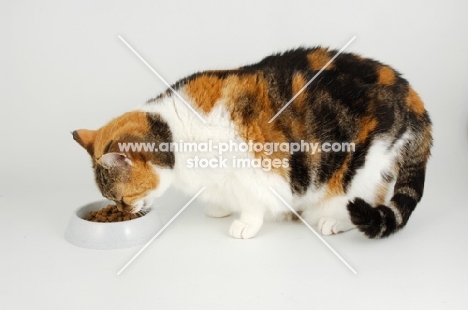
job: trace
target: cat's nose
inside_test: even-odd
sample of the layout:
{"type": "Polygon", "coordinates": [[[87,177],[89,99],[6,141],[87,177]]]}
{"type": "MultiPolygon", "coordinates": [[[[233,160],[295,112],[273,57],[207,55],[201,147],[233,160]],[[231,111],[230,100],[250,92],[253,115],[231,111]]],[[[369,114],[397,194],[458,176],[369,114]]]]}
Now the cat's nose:
{"type": "Polygon", "coordinates": [[[133,206],[125,204],[125,203],[120,202],[116,202],[117,209],[121,212],[130,213],[134,213],[135,209],[133,206]]]}

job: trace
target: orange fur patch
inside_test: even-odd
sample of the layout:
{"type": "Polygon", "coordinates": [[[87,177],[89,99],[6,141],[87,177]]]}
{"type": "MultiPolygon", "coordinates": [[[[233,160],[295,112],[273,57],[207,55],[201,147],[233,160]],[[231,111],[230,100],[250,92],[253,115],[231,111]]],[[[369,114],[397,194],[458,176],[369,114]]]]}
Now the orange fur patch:
{"type": "Polygon", "coordinates": [[[73,137],[82,147],[86,149],[88,153],[92,156],[94,152],[94,142],[97,132],[94,130],[80,129],[73,132],[73,137]]]}
{"type": "MultiPolygon", "coordinates": [[[[330,60],[331,58],[327,49],[323,48],[320,48],[316,50],[307,55],[308,59],[310,68],[314,71],[318,71],[322,69],[330,60]]],[[[333,63],[330,63],[325,70],[329,70],[333,68],[333,63]]]]}
{"type": "Polygon", "coordinates": [[[369,135],[376,127],[378,123],[376,119],[368,116],[367,116],[362,119],[360,124],[360,128],[356,141],[356,143],[361,143],[365,141],[369,135]]]}
{"type": "Polygon", "coordinates": [[[134,111],[132,112],[128,112],[112,120],[104,126],[97,130],[97,134],[94,143],[94,148],[95,152],[93,157],[98,160],[104,153],[104,149],[111,140],[116,141],[122,138],[121,137],[130,133],[137,136],[140,135],[142,136],[149,131],[149,126],[145,112],[134,111]]]}
{"type": "Polygon", "coordinates": [[[379,68],[378,73],[378,83],[382,85],[393,85],[395,82],[396,78],[395,71],[387,66],[383,66],[379,68]]]}
{"type": "MultiPolygon", "coordinates": [[[[268,94],[267,84],[263,76],[256,74],[239,76],[233,75],[227,77],[224,84],[223,97],[227,103],[227,108],[230,112],[232,121],[233,121],[241,137],[246,141],[251,141],[260,143],[273,142],[287,142],[283,133],[277,129],[277,122],[268,123],[274,114],[268,94]]],[[[253,154],[257,158],[273,160],[277,158],[281,160],[289,156],[287,152],[277,151],[270,155],[265,154],[263,151],[253,154]]],[[[283,176],[286,176],[286,170],[282,167],[278,168],[271,168],[283,176]]]]}
{"type": "Polygon", "coordinates": [[[385,183],[381,183],[377,188],[376,205],[385,205],[385,199],[389,189],[389,184],[385,183]]]}
{"type": "MultiPolygon", "coordinates": [[[[294,96],[300,92],[301,90],[306,84],[307,83],[303,75],[299,73],[295,73],[293,77],[292,82],[292,92],[293,96],[294,96]]],[[[298,110],[303,108],[306,102],[307,96],[305,90],[304,90],[296,97],[292,103],[298,110]]]]}
{"type": "Polygon", "coordinates": [[[121,194],[125,203],[131,205],[148,194],[149,191],[156,189],[160,182],[159,176],[155,174],[151,166],[145,162],[139,161],[133,163],[134,164],[131,171],[130,182],[125,183],[120,185],[121,194]]]}
{"type": "Polygon", "coordinates": [[[348,169],[348,162],[350,157],[348,156],[343,163],[341,167],[337,170],[335,172],[327,184],[327,197],[330,198],[335,196],[344,194],[343,181],[344,176],[348,169]]]}
{"type": "MultiPolygon", "coordinates": [[[[303,115],[303,111],[305,110],[305,106],[307,103],[307,92],[304,90],[296,97],[289,108],[294,110],[298,115],[303,115]]],[[[291,131],[293,137],[301,137],[301,138],[306,136],[307,128],[304,124],[300,118],[295,118],[290,125],[291,131]]],[[[300,90],[305,86],[307,82],[302,74],[294,74],[292,81],[292,90],[293,96],[299,93],[300,90]]]]}
{"type": "Polygon", "coordinates": [[[365,58],[364,58],[360,55],[359,54],[351,53],[353,57],[354,56],[356,59],[361,60],[365,60],[365,58]]]}
{"type": "Polygon", "coordinates": [[[415,114],[420,115],[424,113],[425,111],[424,105],[418,94],[411,87],[410,86],[408,95],[406,101],[409,107],[415,114]]]}
{"type": "Polygon", "coordinates": [[[194,101],[195,105],[201,109],[205,113],[209,113],[216,103],[221,96],[224,80],[214,75],[206,74],[197,77],[192,80],[185,85],[184,89],[188,96],[194,101]]]}

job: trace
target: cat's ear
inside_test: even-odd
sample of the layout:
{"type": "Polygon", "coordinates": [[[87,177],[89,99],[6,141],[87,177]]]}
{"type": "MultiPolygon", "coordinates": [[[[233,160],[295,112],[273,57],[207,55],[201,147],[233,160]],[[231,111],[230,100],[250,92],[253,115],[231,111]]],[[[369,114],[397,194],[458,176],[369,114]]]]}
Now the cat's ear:
{"type": "Polygon", "coordinates": [[[94,152],[94,143],[96,136],[96,131],[94,130],[80,129],[72,132],[73,139],[77,142],[84,148],[85,148],[90,155],[93,156],[94,152]]]}
{"type": "Polygon", "coordinates": [[[131,166],[133,164],[130,158],[128,158],[125,154],[121,153],[117,153],[111,152],[113,153],[107,153],[105,154],[98,160],[100,164],[108,168],[115,167],[120,167],[125,168],[131,166]]]}

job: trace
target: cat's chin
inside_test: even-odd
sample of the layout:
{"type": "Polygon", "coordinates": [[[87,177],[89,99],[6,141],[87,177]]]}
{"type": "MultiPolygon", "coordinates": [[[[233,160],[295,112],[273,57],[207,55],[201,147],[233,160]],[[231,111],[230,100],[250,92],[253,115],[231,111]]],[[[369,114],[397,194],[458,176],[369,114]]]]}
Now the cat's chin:
{"type": "Polygon", "coordinates": [[[153,204],[154,198],[150,197],[145,197],[145,198],[138,200],[133,206],[132,213],[144,212],[151,208],[152,204],[153,204]]]}

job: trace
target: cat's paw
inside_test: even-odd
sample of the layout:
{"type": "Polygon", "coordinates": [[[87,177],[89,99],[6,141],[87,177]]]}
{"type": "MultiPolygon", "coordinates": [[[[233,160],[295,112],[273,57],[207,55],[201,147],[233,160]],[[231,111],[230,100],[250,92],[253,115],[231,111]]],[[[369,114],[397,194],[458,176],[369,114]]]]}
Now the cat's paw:
{"type": "Polygon", "coordinates": [[[204,213],[208,216],[215,218],[220,218],[229,216],[231,213],[231,212],[217,205],[213,205],[209,204],[204,207],[204,213]]]}
{"type": "Polygon", "coordinates": [[[240,220],[236,219],[231,224],[229,232],[232,237],[239,239],[248,239],[254,237],[260,229],[262,225],[256,225],[248,224],[240,220]]]}
{"type": "Polygon", "coordinates": [[[355,226],[350,222],[341,221],[331,217],[321,217],[319,220],[318,224],[318,228],[319,232],[323,235],[331,235],[346,231],[351,229],[355,226]]]}

